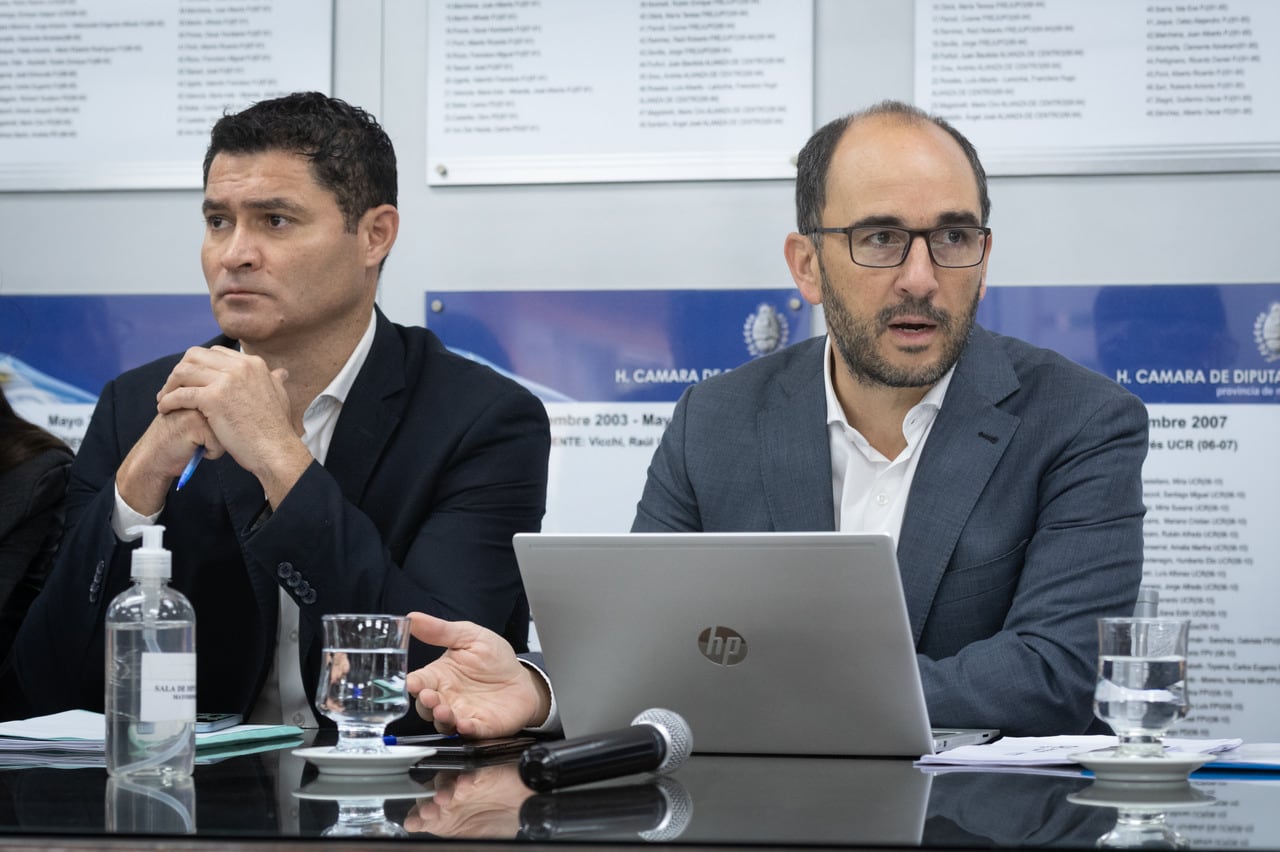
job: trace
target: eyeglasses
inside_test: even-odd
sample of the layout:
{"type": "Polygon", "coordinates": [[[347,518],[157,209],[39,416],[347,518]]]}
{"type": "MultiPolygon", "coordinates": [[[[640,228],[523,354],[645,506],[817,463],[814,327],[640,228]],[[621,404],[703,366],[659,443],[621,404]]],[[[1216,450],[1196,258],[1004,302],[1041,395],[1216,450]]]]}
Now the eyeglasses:
{"type": "Polygon", "coordinates": [[[841,233],[848,237],[851,260],[857,265],[875,268],[887,268],[899,266],[905,261],[915,237],[924,237],[932,262],[937,266],[945,268],[964,268],[979,265],[984,257],[990,228],[969,226],[948,226],[927,230],[915,230],[893,227],[850,227],[844,228],[816,228],[809,235],[821,233],[841,233]]]}

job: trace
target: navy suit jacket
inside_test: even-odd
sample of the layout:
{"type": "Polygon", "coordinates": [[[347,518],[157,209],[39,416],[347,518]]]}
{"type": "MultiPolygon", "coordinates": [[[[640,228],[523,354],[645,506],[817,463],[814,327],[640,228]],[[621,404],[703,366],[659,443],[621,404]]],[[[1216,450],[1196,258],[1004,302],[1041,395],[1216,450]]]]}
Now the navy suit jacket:
{"type": "MultiPolygon", "coordinates": [[[[1084,732],[1092,720],[1091,698],[1096,675],[1097,617],[1132,614],[1142,573],[1144,508],[1140,473],[1147,449],[1147,414],[1141,401],[1109,380],[1044,349],[974,327],[919,460],[896,549],[929,713],[934,725],[998,727],[1011,736],[1084,732]]],[[[824,338],[820,336],[693,386],[682,397],[652,461],[633,531],[832,531],[835,521],[823,375],[824,338]]]]}
{"type": "MultiPolygon", "coordinates": [[[[378,311],[373,346],[341,411],[324,466],[314,461],[272,514],[258,480],[228,456],[203,462],[181,492],[171,489],[159,520],[173,556],[172,585],[190,598],[197,613],[197,700],[200,711],[251,713],[275,655],[279,588],[284,588],[300,606],[300,662],[304,686],[311,691],[319,675],[323,614],[342,612],[402,614],[415,609],[449,619],[473,620],[504,635],[518,651],[526,650],[529,611],[510,541],[515,532],[539,530],[544,510],[550,433],[544,407],[531,393],[488,368],[450,353],[429,330],[392,324],[378,311]]],[[[115,470],[155,416],[155,395],[180,357],[175,354],[124,374],[105,387],[72,470],[68,502],[68,531],[54,568],[23,626],[15,647],[16,669],[33,712],[45,713],[76,707],[102,709],[104,615],[110,600],[130,583],[130,554],[136,545],[119,543],[111,529],[115,470]]],[[[414,640],[410,649],[410,668],[423,666],[440,652],[414,640]]]]}

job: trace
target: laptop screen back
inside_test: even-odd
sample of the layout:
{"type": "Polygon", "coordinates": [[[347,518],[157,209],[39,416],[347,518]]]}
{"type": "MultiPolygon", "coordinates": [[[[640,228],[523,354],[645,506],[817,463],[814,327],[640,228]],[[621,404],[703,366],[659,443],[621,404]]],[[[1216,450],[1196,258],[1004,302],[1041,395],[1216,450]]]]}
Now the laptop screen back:
{"type": "Polygon", "coordinates": [[[917,756],[932,751],[932,741],[891,537],[879,534],[805,533],[705,533],[697,534],[519,534],[514,545],[567,736],[574,737],[624,727],[642,710],[661,706],[681,714],[691,725],[695,752],[710,753],[917,756]]]}

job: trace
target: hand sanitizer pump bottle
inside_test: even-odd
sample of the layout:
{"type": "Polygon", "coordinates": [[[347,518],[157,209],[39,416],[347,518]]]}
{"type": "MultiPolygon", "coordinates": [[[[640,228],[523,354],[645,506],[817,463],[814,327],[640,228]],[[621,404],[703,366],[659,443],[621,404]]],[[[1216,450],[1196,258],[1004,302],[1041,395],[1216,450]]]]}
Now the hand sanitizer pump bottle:
{"type": "Polygon", "coordinates": [[[171,574],[171,555],[162,545],[163,525],[131,528],[142,532],[142,546],[132,554],[132,586],[111,601],[106,616],[105,670],[106,768],[113,777],[158,776],[189,777],[194,769],[196,692],[195,612],[187,598],[167,585],[171,574]]]}

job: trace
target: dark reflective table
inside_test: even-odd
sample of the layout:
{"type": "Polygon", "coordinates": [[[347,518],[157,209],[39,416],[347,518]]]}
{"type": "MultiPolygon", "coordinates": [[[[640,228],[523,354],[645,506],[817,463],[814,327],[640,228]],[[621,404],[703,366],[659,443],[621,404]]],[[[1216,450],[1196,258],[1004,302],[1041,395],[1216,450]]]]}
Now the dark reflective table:
{"type": "Polygon", "coordinates": [[[1280,850],[1280,777],[1197,774],[1189,782],[1167,785],[1109,785],[1078,774],[1036,774],[964,771],[922,772],[908,761],[696,755],[668,779],[634,776],[598,785],[536,795],[520,783],[514,763],[467,768],[427,763],[404,774],[359,780],[329,776],[282,749],[199,764],[191,784],[155,788],[110,780],[102,768],[63,769],[40,767],[0,770],[0,847],[63,848],[311,848],[324,839],[343,849],[386,848],[387,842],[455,842],[472,846],[643,846],[944,848],[1160,848],[1280,850]]]}

